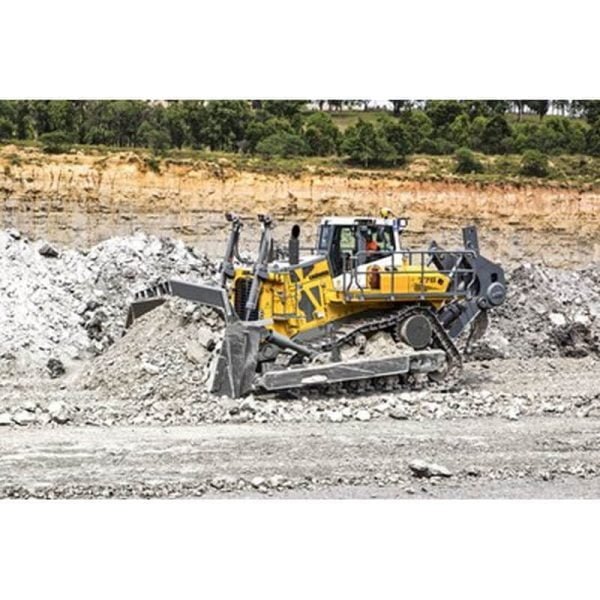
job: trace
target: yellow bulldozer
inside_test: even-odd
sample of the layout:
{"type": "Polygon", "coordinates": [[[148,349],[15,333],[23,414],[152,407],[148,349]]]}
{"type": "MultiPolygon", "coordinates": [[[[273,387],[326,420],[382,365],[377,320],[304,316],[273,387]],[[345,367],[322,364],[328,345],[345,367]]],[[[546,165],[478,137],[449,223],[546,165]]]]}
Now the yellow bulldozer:
{"type": "Polygon", "coordinates": [[[480,255],[477,231],[473,225],[463,228],[463,248],[454,251],[441,248],[433,241],[427,249],[415,250],[404,247],[402,236],[408,222],[385,209],[380,217],[328,217],[321,220],[312,249],[301,249],[299,225],[293,225],[285,253],[278,252],[273,239],[273,220],[267,215],[260,215],[261,236],[256,261],[250,262],[241,256],[239,245],[243,222],[239,215],[225,215],[232,227],[220,271],[221,285],[208,285],[169,280],[137,293],[129,309],[126,326],[173,295],[220,310],[226,323],[223,341],[212,368],[210,389],[216,394],[239,397],[249,393],[278,392],[314,387],[355,391],[394,389],[416,378],[440,379],[463,364],[455,341],[467,331],[471,342],[487,328],[489,310],[503,303],[507,294],[503,268],[480,255]],[[377,335],[379,344],[374,352],[366,351],[377,335]],[[380,337],[385,334],[383,348],[380,337]]]}

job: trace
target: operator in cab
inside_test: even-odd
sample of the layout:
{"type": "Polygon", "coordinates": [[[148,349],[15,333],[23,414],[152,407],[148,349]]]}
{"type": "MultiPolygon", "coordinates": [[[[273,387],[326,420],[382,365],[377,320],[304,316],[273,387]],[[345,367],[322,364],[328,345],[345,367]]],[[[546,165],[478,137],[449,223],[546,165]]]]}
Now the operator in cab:
{"type": "Polygon", "coordinates": [[[366,248],[367,252],[376,252],[380,249],[378,244],[370,233],[366,237],[366,248]]]}

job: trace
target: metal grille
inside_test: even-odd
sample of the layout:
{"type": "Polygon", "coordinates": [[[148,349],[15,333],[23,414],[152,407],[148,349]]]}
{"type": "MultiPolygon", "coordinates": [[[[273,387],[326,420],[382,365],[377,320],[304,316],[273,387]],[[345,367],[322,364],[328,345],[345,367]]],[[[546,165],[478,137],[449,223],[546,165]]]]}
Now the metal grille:
{"type": "MultiPolygon", "coordinates": [[[[235,283],[235,296],[234,307],[235,311],[240,318],[240,319],[245,320],[246,304],[252,283],[252,278],[238,278],[235,283]]],[[[255,309],[250,316],[250,321],[258,320],[258,309],[255,309]]]]}

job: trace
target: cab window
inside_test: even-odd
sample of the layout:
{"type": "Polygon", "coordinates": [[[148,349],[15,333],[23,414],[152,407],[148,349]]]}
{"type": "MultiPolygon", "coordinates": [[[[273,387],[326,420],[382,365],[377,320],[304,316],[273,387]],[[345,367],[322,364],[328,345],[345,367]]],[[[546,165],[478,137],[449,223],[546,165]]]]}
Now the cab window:
{"type": "Polygon", "coordinates": [[[381,251],[386,252],[392,252],[394,249],[394,243],[393,230],[391,226],[381,226],[377,227],[372,227],[372,234],[373,238],[377,243],[381,251]]]}
{"type": "Polygon", "coordinates": [[[324,252],[328,251],[331,238],[332,230],[332,226],[324,225],[319,228],[319,235],[318,250],[324,252]]]}
{"type": "Polygon", "coordinates": [[[356,244],[355,231],[354,227],[348,226],[344,226],[340,228],[340,250],[343,252],[354,253],[356,244]]]}

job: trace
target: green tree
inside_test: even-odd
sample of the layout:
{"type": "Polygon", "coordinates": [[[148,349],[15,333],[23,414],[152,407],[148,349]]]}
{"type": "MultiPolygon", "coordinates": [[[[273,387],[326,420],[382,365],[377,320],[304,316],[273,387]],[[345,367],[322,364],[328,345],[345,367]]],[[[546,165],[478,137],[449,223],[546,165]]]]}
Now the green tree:
{"type": "Polygon", "coordinates": [[[15,116],[16,136],[19,139],[31,139],[35,137],[36,133],[34,120],[31,114],[31,102],[26,100],[19,101],[14,101],[15,116]]]}
{"type": "Polygon", "coordinates": [[[8,100],[0,100],[0,118],[3,118],[10,122],[15,123],[17,116],[16,102],[8,100]]]}
{"type": "Polygon", "coordinates": [[[44,100],[35,100],[30,102],[29,109],[29,113],[32,118],[35,130],[35,134],[38,136],[51,131],[49,108],[50,101],[44,100]]]}
{"type": "Polygon", "coordinates": [[[349,157],[350,161],[361,164],[366,167],[377,164],[385,165],[393,163],[397,161],[398,157],[397,153],[393,147],[387,140],[381,129],[376,127],[371,123],[360,119],[357,123],[346,130],[342,144],[342,149],[349,157]]]}
{"type": "Polygon", "coordinates": [[[527,100],[525,102],[528,107],[540,117],[540,121],[546,115],[549,109],[550,103],[548,100],[527,100]]]}
{"type": "Polygon", "coordinates": [[[430,118],[421,110],[411,110],[401,114],[399,118],[400,122],[404,125],[410,147],[410,151],[415,152],[421,151],[421,147],[424,141],[432,136],[433,132],[433,125],[430,118]]]}
{"type": "Polygon", "coordinates": [[[83,136],[87,143],[115,145],[120,146],[134,146],[138,144],[138,132],[142,123],[153,110],[146,102],[135,100],[120,100],[112,101],[102,100],[92,102],[86,111],[84,128],[85,132],[83,136]]]}
{"type": "Polygon", "coordinates": [[[585,153],[587,145],[587,134],[590,129],[588,124],[576,121],[571,121],[569,126],[570,132],[567,152],[574,154],[585,153]]]}
{"type": "Polygon", "coordinates": [[[117,101],[111,101],[108,106],[108,111],[109,125],[113,132],[119,146],[136,146],[139,142],[137,135],[141,125],[149,111],[146,102],[135,100],[119,100],[117,101]]]}
{"type": "Polygon", "coordinates": [[[58,130],[60,131],[53,131],[44,133],[39,136],[42,146],[43,151],[50,154],[64,153],[68,151],[73,141],[72,136],[66,132],[58,130]]]}
{"type": "Polygon", "coordinates": [[[258,144],[264,139],[275,134],[282,133],[293,134],[298,135],[292,126],[288,119],[279,117],[268,117],[267,113],[261,113],[259,116],[251,120],[246,130],[245,139],[245,145],[244,150],[251,152],[255,151],[258,144]]]}
{"type": "Polygon", "coordinates": [[[582,130],[582,123],[575,127],[572,126],[572,121],[563,117],[552,116],[545,119],[536,132],[535,143],[535,147],[542,152],[551,154],[574,153],[585,151],[585,131],[582,130]]]}
{"type": "Polygon", "coordinates": [[[208,127],[208,111],[205,102],[201,101],[185,101],[183,106],[185,114],[185,119],[187,127],[189,131],[190,139],[192,146],[200,149],[204,148],[208,145],[206,132],[208,127]]]}
{"type": "Polygon", "coordinates": [[[577,100],[572,103],[574,112],[581,115],[590,124],[594,124],[600,117],[600,100],[577,100]]]}
{"type": "Polygon", "coordinates": [[[473,119],[478,116],[492,117],[496,114],[502,115],[509,111],[510,106],[510,102],[505,100],[467,100],[460,103],[465,107],[465,111],[471,119],[473,119]]]}
{"type": "Polygon", "coordinates": [[[139,127],[136,137],[140,145],[151,148],[154,152],[160,152],[168,149],[171,145],[171,137],[167,127],[155,121],[146,120],[139,127]]]}
{"type": "Polygon", "coordinates": [[[412,100],[389,100],[392,104],[393,113],[396,117],[401,113],[406,110],[410,110],[412,104],[412,100]]]}
{"type": "Polygon", "coordinates": [[[487,107],[491,116],[497,114],[502,115],[506,114],[509,110],[510,106],[510,102],[506,100],[488,100],[483,102],[487,107]]]}
{"type": "Polygon", "coordinates": [[[587,152],[591,155],[596,156],[600,156],[600,118],[598,118],[592,126],[587,133],[586,140],[586,144],[587,152]]]}
{"type": "Polygon", "coordinates": [[[304,136],[312,155],[321,156],[328,156],[337,154],[341,139],[341,135],[339,130],[329,115],[321,112],[311,114],[306,121],[304,136]]]}
{"type": "Polygon", "coordinates": [[[211,150],[228,151],[237,151],[245,140],[246,130],[252,117],[250,104],[246,101],[232,100],[207,102],[206,124],[202,136],[211,150]]]}
{"type": "Polygon", "coordinates": [[[268,100],[261,103],[262,109],[270,115],[272,116],[286,118],[291,121],[300,114],[302,110],[306,107],[307,101],[305,100],[268,100]]]}
{"type": "Polygon", "coordinates": [[[99,145],[117,145],[117,139],[112,127],[110,120],[109,109],[109,101],[89,101],[86,106],[83,130],[83,143],[99,145]]]}
{"type": "Polygon", "coordinates": [[[468,145],[471,149],[477,150],[481,150],[482,148],[483,133],[487,124],[489,119],[483,116],[476,116],[470,124],[470,141],[468,145]]]}
{"type": "Polygon", "coordinates": [[[265,138],[258,143],[256,150],[258,153],[266,156],[276,156],[289,157],[306,155],[309,153],[309,149],[302,137],[296,134],[283,132],[279,132],[271,135],[265,138]]]}
{"type": "Polygon", "coordinates": [[[434,100],[426,102],[425,112],[430,119],[434,127],[437,137],[445,137],[450,126],[457,117],[465,112],[465,107],[459,101],[453,100],[434,100]]]}
{"type": "Polygon", "coordinates": [[[512,132],[505,118],[500,115],[496,115],[488,121],[483,129],[481,137],[481,148],[485,153],[492,154],[502,154],[507,151],[512,132]]]}
{"type": "Polygon", "coordinates": [[[436,155],[448,155],[453,153],[457,148],[456,144],[444,138],[438,137],[434,138],[430,138],[426,139],[422,142],[420,150],[422,153],[436,155]]]}
{"type": "Polygon", "coordinates": [[[541,152],[551,154],[576,153],[585,152],[586,144],[586,133],[589,127],[587,124],[564,117],[554,116],[549,116],[542,123],[528,121],[515,124],[514,131],[515,148],[519,153],[529,149],[535,149],[541,152]]]}
{"type": "Polygon", "coordinates": [[[116,140],[114,132],[107,126],[102,124],[87,124],[84,136],[84,144],[101,145],[116,145],[116,140]]]}
{"type": "Polygon", "coordinates": [[[14,123],[7,119],[6,117],[0,116],[0,141],[5,141],[10,139],[14,137],[16,129],[14,123]]]}
{"type": "Polygon", "coordinates": [[[460,174],[477,173],[483,172],[484,168],[482,163],[478,160],[470,149],[464,147],[458,149],[455,154],[456,165],[455,166],[455,172],[460,174]]]}
{"type": "Polygon", "coordinates": [[[385,138],[395,151],[398,159],[403,160],[406,155],[410,152],[411,147],[406,129],[402,123],[396,119],[392,119],[388,117],[384,117],[379,119],[378,125],[385,138]]]}
{"type": "Polygon", "coordinates": [[[51,131],[61,130],[75,137],[77,133],[76,128],[76,115],[75,106],[72,101],[64,100],[57,100],[48,102],[47,109],[48,130],[51,131]]]}
{"type": "Polygon", "coordinates": [[[520,173],[527,176],[542,177],[546,177],[549,173],[547,156],[537,150],[527,150],[523,155],[520,167],[520,173]]]}
{"type": "Polygon", "coordinates": [[[460,114],[452,123],[449,128],[448,134],[449,140],[460,146],[469,146],[471,142],[471,122],[467,114],[460,114]]]}
{"type": "Polygon", "coordinates": [[[190,127],[187,121],[188,114],[183,101],[175,101],[168,104],[166,108],[165,117],[165,124],[170,140],[170,144],[177,148],[181,148],[185,145],[189,144],[192,140],[190,127]]]}
{"type": "Polygon", "coordinates": [[[513,135],[517,152],[522,153],[527,149],[536,149],[536,140],[539,128],[539,123],[527,120],[525,121],[516,123],[513,127],[513,135]]]}

